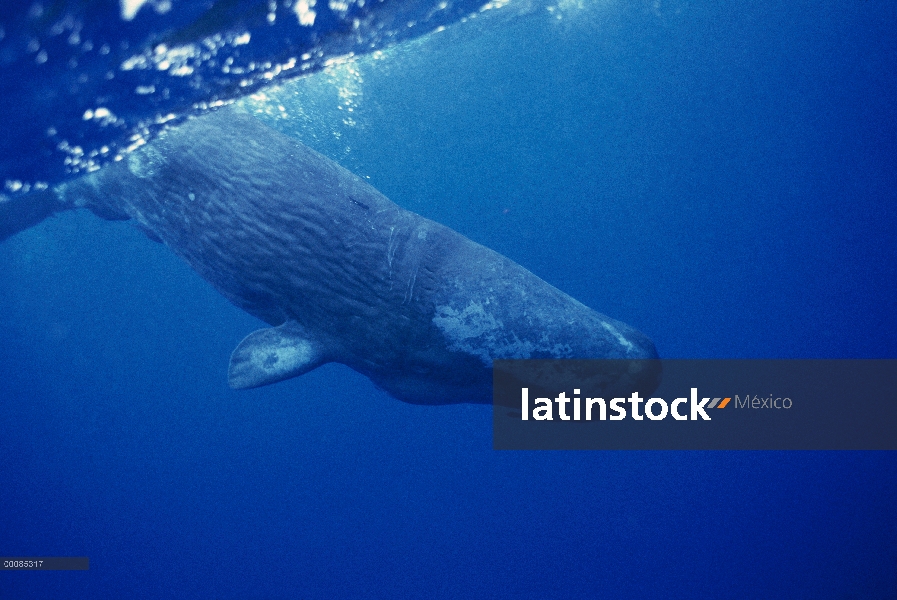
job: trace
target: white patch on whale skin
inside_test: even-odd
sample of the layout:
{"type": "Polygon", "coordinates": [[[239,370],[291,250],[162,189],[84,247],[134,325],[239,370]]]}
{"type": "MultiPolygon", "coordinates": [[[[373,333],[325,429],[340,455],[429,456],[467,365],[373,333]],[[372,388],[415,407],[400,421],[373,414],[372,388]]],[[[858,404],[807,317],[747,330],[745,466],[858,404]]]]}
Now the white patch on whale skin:
{"type": "Polygon", "coordinates": [[[489,332],[503,327],[502,322],[497,320],[490,314],[485,311],[482,303],[472,301],[461,312],[449,306],[436,306],[437,315],[432,320],[454,340],[462,340],[480,337],[489,332]]]}
{"type": "Polygon", "coordinates": [[[602,321],[602,325],[609,333],[615,337],[622,347],[623,346],[627,351],[631,351],[633,348],[633,344],[628,340],[614,327],[610,324],[602,321]]]}
{"type": "Polygon", "coordinates": [[[160,166],[164,163],[164,159],[160,153],[153,146],[146,146],[139,151],[129,153],[126,158],[128,169],[134,176],[141,179],[152,178],[156,173],[160,166]]]}
{"type": "Polygon", "coordinates": [[[529,358],[536,348],[532,342],[520,340],[515,333],[506,332],[503,322],[487,311],[483,303],[471,301],[464,309],[458,310],[447,305],[437,306],[432,321],[444,334],[448,342],[448,349],[474,355],[481,359],[486,367],[492,367],[492,359],[499,358],[516,359],[529,358]]]}
{"type": "Polygon", "coordinates": [[[272,374],[295,369],[312,361],[314,356],[312,345],[307,342],[294,343],[260,349],[253,349],[250,356],[250,362],[258,369],[272,374]]]}

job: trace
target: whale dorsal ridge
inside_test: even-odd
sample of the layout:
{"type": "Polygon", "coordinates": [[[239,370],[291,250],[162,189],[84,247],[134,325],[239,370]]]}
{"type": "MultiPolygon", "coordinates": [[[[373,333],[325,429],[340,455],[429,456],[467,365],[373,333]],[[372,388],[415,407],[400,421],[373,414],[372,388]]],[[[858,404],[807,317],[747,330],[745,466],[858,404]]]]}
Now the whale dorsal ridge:
{"type": "Polygon", "coordinates": [[[280,326],[258,330],[245,337],[232,353],[229,365],[228,380],[231,389],[245,389],[258,387],[278,382],[307,373],[325,362],[321,349],[307,334],[304,328],[294,321],[288,321],[280,326]]]}

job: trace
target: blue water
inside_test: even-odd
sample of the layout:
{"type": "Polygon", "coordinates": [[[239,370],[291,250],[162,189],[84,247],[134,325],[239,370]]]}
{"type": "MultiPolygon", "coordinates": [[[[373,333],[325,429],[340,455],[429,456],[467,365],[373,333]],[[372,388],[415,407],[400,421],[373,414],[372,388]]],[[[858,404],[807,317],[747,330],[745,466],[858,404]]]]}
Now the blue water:
{"type": "MultiPolygon", "coordinates": [[[[491,450],[491,410],[481,406],[420,407],[396,402],[346,367],[330,364],[298,379],[245,393],[228,390],[224,374],[231,349],[260,323],[227,303],[184,264],[131,226],[76,213],[59,216],[0,244],[0,555],[90,556],[90,572],[0,572],[0,598],[701,598],[897,598],[897,456],[891,452],[498,452],[491,450]]],[[[820,4],[566,3],[494,26],[468,23],[270,93],[248,106],[369,180],[391,199],[505,254],[581,301],[650,335],[662,357],[897,357],[897,36],[897,7],[870,0],[820,4]]]]}
{"type": "MultiPolygon", "coordinates": [[[[51,185],[119,159],[126,149],[185,118],[267,86],[319,70],[340,57],[365,54],[425,34],[479,12],[497,13],[482,0],[379,0],[375,1],[257,0],[65,0],[5,0],[0,6],[0,112],[4,117],[0,140],[0,189],[13,192],[51,185]]],[[[519,9],[504,8],[503,14],[519,14],[519,9]]]]}

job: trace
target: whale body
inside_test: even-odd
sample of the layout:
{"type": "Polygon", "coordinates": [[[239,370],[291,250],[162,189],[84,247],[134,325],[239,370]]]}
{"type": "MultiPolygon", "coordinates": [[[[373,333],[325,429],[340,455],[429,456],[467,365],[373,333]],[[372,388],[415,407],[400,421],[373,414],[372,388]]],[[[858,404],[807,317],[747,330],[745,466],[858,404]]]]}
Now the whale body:
{"type": "Polygon", "coordinates": [[[45,191],[18,225],[10,225],[13,202],[0,212],[0,231],[29,226],[40,219],[32,213],[84,207],[107,219],[131,219],[151,237],[167,245],[235,305],[272,326],[249,334],[234,351],[229,364],[229,384],[236,389],[253,388],[299,376],[327,362],[340,362],[361,373],[397,399],[416,404],[491,403],[492,360],[513,358],[583,358],[656,359],[655,346],[645,335],[578,302],[514,262],[448,228],[402,208],[338,164],[247,115],[228,109],[187,121],[119,161],[89,175],[45,191]]]}

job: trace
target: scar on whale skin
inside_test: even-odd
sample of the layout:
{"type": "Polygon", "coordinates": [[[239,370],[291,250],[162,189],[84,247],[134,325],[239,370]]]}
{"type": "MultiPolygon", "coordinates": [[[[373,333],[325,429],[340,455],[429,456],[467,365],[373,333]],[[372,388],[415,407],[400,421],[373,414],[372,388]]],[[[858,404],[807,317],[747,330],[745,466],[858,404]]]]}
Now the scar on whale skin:
{"type": "Polygon", "coordinates": [[[127,157],[98,171],[30,197],[0,201],[0,240],[58,211],[84,206],[105,219],[132,219],[153,238],[162,241],[232,303],[270,325],[247,336],[232,353],[228,381],[235,390],[256,387],[299,376],[327,362],[340,362],[370,378],[375,384],[400,400],[417,404],[491,403],[491,362],[496,359],[529,358],[607,358],[635,360],[657,358],[654,344],[639,331],[590,309],[507,258],[446,227],[399,207],[363,180],[331,160],[231,107],[182,123],[127,157]]]}

